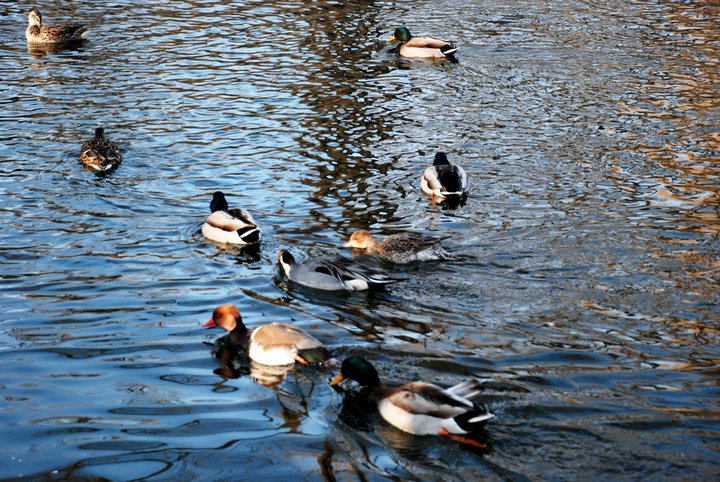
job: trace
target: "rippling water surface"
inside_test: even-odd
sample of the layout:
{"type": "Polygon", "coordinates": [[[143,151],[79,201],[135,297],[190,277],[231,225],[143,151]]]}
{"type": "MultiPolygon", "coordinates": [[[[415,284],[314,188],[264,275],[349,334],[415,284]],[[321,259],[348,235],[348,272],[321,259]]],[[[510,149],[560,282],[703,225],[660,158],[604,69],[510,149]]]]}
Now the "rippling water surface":
{"type": "Polygon", "coordinates": [[[41,4],[47,24],[71,19],[92,26],[92,37],[82,48],[52,52],[28,50],[23,38],[29,2],[4,2],[0,27],[0,219],[0,307],[0,477],[133,479],[422,479],[692,479],[720,477],[718,334],[720,265],[720,9],[711,2],[453,1],[380,2],[258,1],[115,2],[111,9],[83,0],[41,4]],[[423,379],[449,386],[470,375],[494,379],[480,398],[498,417],[487,426],[487,451],[481,454],[450,441],[402,434],[379,419],[356,420],[342,413],[342,399],[326,383],[335,370],[296,369],[274,381],[213,353],[210,344],[220,333],[199,329],[216,305],[238,303],[248,325],[290,319],[330,345],[339,358],[358,352],[373,361],[389,384],[423,379]],[[456,260],[390,269],[410,278],[381,294],[321,295],[287,286],[274,275],[277,250],[288,247],[300,258],[336,251],[352,230],[361,228],[381,234],[413,230],[444,237],[456,260]],[[199,234],[213,191],[225,190],[231,203],[251,210],[265,232],[259,253],[222,249],[199,234]],[[419,175],[439,149],[462,163],[471,178],[471,196],[456,210],[429,204],[418,190],[419,175]],[[414,32],[453,37],[460,46],[457,62],[430,63],[402,61],[383,41],[403,23],[414,32]],[[78,164],[79,146],[100,123],[122,147],[125,161],[113,174],[99,177],[78,164]]]}

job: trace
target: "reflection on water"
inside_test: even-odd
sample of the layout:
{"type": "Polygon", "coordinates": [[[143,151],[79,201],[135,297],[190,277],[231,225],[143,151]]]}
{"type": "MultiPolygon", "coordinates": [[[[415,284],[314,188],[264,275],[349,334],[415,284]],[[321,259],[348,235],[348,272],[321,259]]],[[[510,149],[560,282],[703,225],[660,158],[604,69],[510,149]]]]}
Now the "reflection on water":
{"type": "Polygon", "coordinates": [[[121,1],[106,7],[85,1],[43,3],[44,16],[90,24],[90,40],[78,48],[29,50],[23,39],[29,5],[2,4],[0,113],[1,321],[0,476],[197,479],[277,478],[468,480],[507,478],[695,479],[718,471],[718,298],[720,237],[717,8],[708,2],[420,2],[396,5],[388,2],[190,1],[183,4],[121,1]],[[198,328],[214,305],[237,302],[251,327],[276,320],[294,322],[330,346],[338,360],[352,353],[371,359],[389,385],[424,379],[447,387],[469,376],[494,379],[479,398],[497,416],[487,427],[486,454],[434,437],[411,437],[384,423],[377,414],[354,417],[328,383],[332,372],[299,367],[275,374],[207,345],[217,337],[198,328]],[[356,228],[386,234],[407,230],[445,237],[452,261],[387,268],[408,279],[385,293],[319,294],[288,286],[276,276],[275,257],[281,247],[312,255],[333,252],[356,228]],[[200,232],[211,194],[218,189],[231,194],[263,226],[263,242],[253,250],[231,249],[205,241],[200,232]],[[455,210],[429,203],[419,190],[419,177],[438,150],[458,159],[470,176],[471,195],[455,210]],[[414,31],[457,39],[459,62],[414,62],[399,58],[384,41],[402,23],[414,31]],[[77,163],[80,144],[97,125],[107,126],[124,153],[123,165],[108,176],[95,176],[77,163]]]}

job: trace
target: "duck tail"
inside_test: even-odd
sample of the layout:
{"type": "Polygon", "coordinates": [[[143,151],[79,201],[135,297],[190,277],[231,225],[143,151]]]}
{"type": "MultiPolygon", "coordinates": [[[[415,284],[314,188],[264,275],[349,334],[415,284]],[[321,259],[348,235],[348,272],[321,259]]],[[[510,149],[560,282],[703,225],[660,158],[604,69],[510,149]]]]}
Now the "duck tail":
{"type": "Polygon", "coordinates": [[[324,347],[317,347],[303,350],[298,353],[300,357],[304,359],[308,364],[316,366],[322,366],[326,364],[330,359],[330,354],[328,349],[324,347]]]}
{"type": "Polygon", "coordinates": [[[406,280],[406,278],[387,275],[383,275],[379,276],[376,275],[369,278],[368,283],[369,286],[375,288],[381,288],[386,285],[404,281],[406,280]]]}
{"type": "Polygon", "coordinates": [[[241,240],[248,244],[253,244],[259,242],[261,238],[261,233],[259,229],[255,226],[247,226],[237,230],[237,233],[241,240]]]}
{"type": "Polygon", "coordinates": [[[442,52],[445,57],[452,57],[457,52],[458,48],[455,44],[447,44],[449,45],[445,45],[440,48],[441,54],[442,52]]]}
{"type": "Polygon", "coordinates": [[[454,418],[454,420],[460,428],[467,432],[472,432],[481,428],[485,425],[488,420],[494,418],[494,414],[487,411],[482,407],[476,404],[474,404],[473,410],[471,410],[454,418]]]}

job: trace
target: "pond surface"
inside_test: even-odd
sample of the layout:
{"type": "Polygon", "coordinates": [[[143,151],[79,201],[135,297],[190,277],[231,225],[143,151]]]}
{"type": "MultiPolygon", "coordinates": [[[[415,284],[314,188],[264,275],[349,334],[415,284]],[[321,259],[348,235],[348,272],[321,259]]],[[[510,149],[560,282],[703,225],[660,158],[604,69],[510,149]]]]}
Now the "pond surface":
{"type": "Polygon", "coordinates": [[[253,480],[708,479],[720,476],[719,304],[720,258],[720,10],[713,2],[627,1],[426,1],[406,2],[258,1],[113,2],[111,9],[81,0],[40,4],[46,23],[72,20],[91,25],[92,37],[82,48],[51,52],[29,51],[24,41],[28,1],[0,4],[0,191],[0,309],[0,478],[214,479],[253,480]],[[448,387],[469,376],[494,379],[478,399],[498,416],[487,425],[487,449],[483,454],[442,438],[406,436],[376,417],[360,421],[341,415],[342,397],[327,385],[336,370],[296,369],[265,387],[262,374],[222,367],[210,345],[222,333],[199,328],[217,305],[236,302],[249,326],[277,320],[293,321],[330,345],[339,359],[353,353],[370,358],[388,384],[424,379],[448,387]],[[287,248],[300,258],[337,252],[351,231],[362,227],[382,235],[409,230],[443,237],[454,261],[386,268],[409,278],[381,294],[322,295],[288,286],[274,274],[277,250],[287,248]],[[207,243],[199,232],[214,190],[226,191],[230,204],[251,210],[265,236],[257,254],[207,243]],[[419,190],[419,176],[440,149],[464,166],[472,182],[468,202],[454,210],[429,203],[419,190]],[[417,33],[451,37],[460,45],[457,63],[400,60],[385,41],[400,24],[417,33]],[[124,151],[124,163],[112,174],[99,177],[78,164],[79,147],[100,124],[124,151]]]}

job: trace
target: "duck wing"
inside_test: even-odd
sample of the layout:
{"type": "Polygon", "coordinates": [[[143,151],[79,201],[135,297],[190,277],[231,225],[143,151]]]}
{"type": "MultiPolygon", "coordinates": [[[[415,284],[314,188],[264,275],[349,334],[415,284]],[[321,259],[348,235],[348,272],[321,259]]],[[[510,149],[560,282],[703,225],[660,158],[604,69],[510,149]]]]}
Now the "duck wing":
{"type": "Polygon", "coordinates": [[[387,401],[406,412],[416,415],[425,415],[442,419],[453,418],[475,408],[472,402],[436,385],[424,382],[416,382],[393,389],[390,394],[386,397],[387,401]]]}
{"type": "Polygon", "coordinates": [[[438,180],[442,187],[442,192],[444,195],[453,194],[460,195],[467,189],[467,176],[464,170],[459,165],[453,164],[447,165],[433,166],[436,170],[438,180]]]}
{"type": "Polygon", "coordinates": [[[443,186],[440,181],[439,174],[436,166],[431,166],[425,169],[423,176],[423,179],[427,186],[430,191],[442,190],[443,186]]]}
{"type": "Polygon", "coordinates": [[[408,233],[400,233],[387,236],[380,244],[383,250],[401,252],[420,252],[434,247],[438,245],[440,239],[436,238],[426,237],[416,233],[406,232],[408,233]]]}
{"type": "Polygon", "coordinates": [[[291,346],[301,350],[325,347],[322,343],[304,330],[291,324],[282,322],[275,322],[259,327],[252,331],[251,340],[265,347],[278,346],[291,346]]]}
{"type": "Polygon", "coordinates": [[[251,214],[247,210],[239,208],[234,208],[232,209],[228,209],[226,212],[233,217],[243,222],[248,226],[258,226],[251,214]]]}
{"type": "Polygon", "coordinates": [[[111,163],[119,163],[122,159],[122,155],[119,150],[116,144],[109,140],[103,140],[97,150],[101,152],[104,157],[111,163]]]}
{"type": "Polygon", "coordinates": [[[297,361],[303,364],[321,364],[328,360],[330,356],[328,349],[320,342],[302,329],[291,324],[280,322],[276,322],[254,329],[251,335],[250,350],[250,357],[260,363],[271,365],[285,365],[297,361]]]}
{"type": "Polygon", "coordinates": [[[416,58],[438,58],[451,57],[456,53],[458,49],[456,45],[448,40],[431,37],[413,37],[408,41],[398,46],[398,50],[401,55],[405,57],[416,58]]]}
{"type": "Polygon", "coordinates": [[[83,164],[97,171],[106,171],[112,168],[118,160],[112,156],[112,152],[108,154],[104,148],[102,139],[95,139],[85,142],[81,147],[81,152],[80,159],[83,164]]]}
{"type": "Polygon", "coordinates": [[[230,232],[256,227],[254,220],[250,214],[243,209],[234,209],[230,211],[225,211],[219,210],[214,212],[207,218],[206,223],[215,228],[230,232]]]}
{"type": "Polygon", "coordinates": [[[439,49],[445,46],[452,45],[454,44],[450,41],[445,39],[436,38],[428,36],[420,36],[416,37],[413,37],[408,41],[403,44],[408,47],[421,48],[428,48],[439,49]]]}
{"type": "Polygon", "coordinates": [[[42,26],[40,30],[40,40],[47,42],[52,42],[76,40],[80,40],[85,32],[87,31],[87,27],[83,25],[63,25],[58,24],[52,25],[42,26]]]}
{"type": "Polygon", "coordinates": [[[308,268],[315,272],[331,276],[345,284],[358,280],[362,280],[372,285],[382,285],[400,281],[400,278],[394,278],[381,270],[361,265],[347,258],[339,256],[317,258],[308,264],[308,268]]]}

